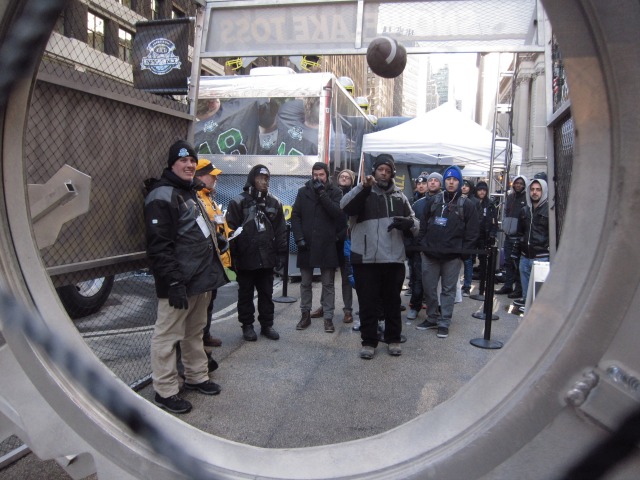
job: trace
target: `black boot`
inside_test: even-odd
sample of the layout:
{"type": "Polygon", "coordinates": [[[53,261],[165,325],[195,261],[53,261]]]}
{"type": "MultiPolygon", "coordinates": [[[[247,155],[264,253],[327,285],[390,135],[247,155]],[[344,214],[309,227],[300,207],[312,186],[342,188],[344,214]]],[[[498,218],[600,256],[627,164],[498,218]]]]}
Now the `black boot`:
{"type": "Polygon", "coordinates": [[[243,337],[246,341],[255,341],[257,340],[257,336],[254,330],[253,325],[242,325],[243,337]]]}
{"type": "Polygon", "coordinates": [[[310,312],[308,311],[303,311],[302,314],[301,318],[296,327],[297,330],[303,330],[307,328],[311,325],[311,319],[310,312]]]}

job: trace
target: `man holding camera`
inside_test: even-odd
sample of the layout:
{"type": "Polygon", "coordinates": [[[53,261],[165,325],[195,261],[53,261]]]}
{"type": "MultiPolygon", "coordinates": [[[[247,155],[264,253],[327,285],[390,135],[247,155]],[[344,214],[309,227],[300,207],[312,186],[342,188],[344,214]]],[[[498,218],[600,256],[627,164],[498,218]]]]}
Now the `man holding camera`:
{"type": "Polygon", "coordinates": [[[323,162],[316,162],[312,168],[312,178],[299,190],[292,209],[291,226],[294,239],[298,248],[297,265],[301,272],[300,295],[301,318],[295,329],[303,330],[311,325],[312,289],[313,269],[320,268],[322,289],[320,302],[325,332],[331,333],[335,331],[333,320],[335,301],[335,289],[334,284],[336,268],[340,266],[336,244],[338,234],[346,230],[346,220],[340,208],[341,190],[330,181],[328,166],[323,162]]]}

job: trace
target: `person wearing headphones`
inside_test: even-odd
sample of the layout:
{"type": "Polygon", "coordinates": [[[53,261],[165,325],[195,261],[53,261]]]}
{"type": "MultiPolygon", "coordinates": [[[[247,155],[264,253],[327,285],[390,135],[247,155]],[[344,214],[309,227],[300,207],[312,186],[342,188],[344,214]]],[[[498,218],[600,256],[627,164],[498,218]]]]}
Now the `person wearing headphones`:
{"type": "Polygon", "coordinates": [[[351,258],[360,310],[360,328],[362,348],[359,356],[364,359],[373,359],[378,342],[378,305],[382,305],[384,311],[385,325],[383,342],[388,343],[388,354],[395,356],[401,355],[401,291],[405,276],[405,251],[403,239],[404,234],[416,235],[419,230],[419,224],[407,198],[396,185],[393,179],[396,173],[394,160],[391,155],[382,154],[375,158],[371,174],[342,198],[340,205],[344,212],[350,216],[351,240],[351,258]]]}

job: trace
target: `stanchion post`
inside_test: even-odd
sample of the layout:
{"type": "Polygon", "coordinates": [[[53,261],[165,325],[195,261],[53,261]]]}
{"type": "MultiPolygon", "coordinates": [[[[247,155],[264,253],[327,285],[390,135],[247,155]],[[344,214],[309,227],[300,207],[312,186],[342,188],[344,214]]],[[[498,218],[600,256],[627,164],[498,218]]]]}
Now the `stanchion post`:
{"type": "MultiPolygon", "coordinates": [[[[493,315],[493,303],[495,279],[495,261],[497,253],[497,246],[491,245],[488,256],[487,281],[485,296],[484,309],[483,315],[485,323],[483,338],[475,338],[469,342],[476,347],[487,349],[497,349],[502,348],[503,343],[498,341],[493,341],[490,339],[491,335],[491,323],[496,315],[493,315]]],[[[481,318],[474,313],[474,318],[481,318]]]]}
{"type": "Polygon", "coordinates": [[[289,223],[286,224],[287,248],[287,253],[284,264],[283,269],[283,273],[282,277],[283,281],[282,296],[278,297],[274,297],[272,300],[278,303],[293,303],[298,300],[294,297],[287,296],[289,275],[288,273],[289,265],[290,237],[291,227],[289,223]]]}

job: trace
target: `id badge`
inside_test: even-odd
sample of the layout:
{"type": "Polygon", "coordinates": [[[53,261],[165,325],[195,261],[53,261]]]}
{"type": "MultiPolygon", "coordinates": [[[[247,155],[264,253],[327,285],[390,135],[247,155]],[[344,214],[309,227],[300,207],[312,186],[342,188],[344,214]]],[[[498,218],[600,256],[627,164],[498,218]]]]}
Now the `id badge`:
{"type": "Polygon", "coordinates": [[[199,215],[196,220],[197,223],[202,232],[206,239],[207,238],[211,235],[211,234],[210,230],[203,216],[199,215]]]}
{"type": "Polygon", "coordinates": [[[216,215],[214,216],[214,220],[215,224],[219,225],[223,225],[224,223],[224,215],[220,214],[221,215],[216,215]]]}
{"type": "Polygon", "coordinates": [[[435,224],[439,226],[446,227],[448,219],[449,218],[437,216],[435,218],[435,224]]]}

